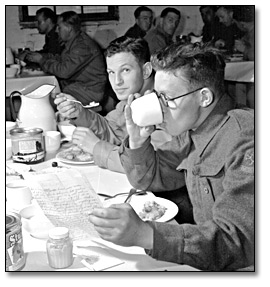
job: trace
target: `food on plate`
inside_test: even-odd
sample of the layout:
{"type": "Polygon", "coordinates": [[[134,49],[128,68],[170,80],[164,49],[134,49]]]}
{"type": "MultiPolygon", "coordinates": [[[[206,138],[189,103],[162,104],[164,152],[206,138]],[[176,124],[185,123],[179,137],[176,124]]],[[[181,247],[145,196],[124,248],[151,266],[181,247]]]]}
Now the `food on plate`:
{"type": "Polygon", "coordinates": [[[89,153],[82,150],[80,147],[76,146],[73,146],[68,149],[64,151],[60,152],[60,154],[59,154],[63,159],[75,161],[82,162],[92,161],[93,160],[93,156],[89,153]]]}
{"type": "Polygon", "coordinates": [[[146,220],[156,220],[162,217],[165,213],[167,209],[167,208],[161,205],[154,201],[149,201],[145,202],[142,212],[139,212],[139,215],[141,219],[146,220]]]}

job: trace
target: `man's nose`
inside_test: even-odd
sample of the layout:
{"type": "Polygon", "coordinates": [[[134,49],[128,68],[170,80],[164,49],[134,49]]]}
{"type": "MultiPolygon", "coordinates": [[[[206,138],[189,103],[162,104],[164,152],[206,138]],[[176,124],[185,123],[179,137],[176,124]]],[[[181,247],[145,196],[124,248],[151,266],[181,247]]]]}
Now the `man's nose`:
{"type": "Polygon", "coordinates": [[[117,75],[116,73],[115,79],[115,83],[116,85],[120,85],[123,84],[123,80],[121,76],[122,75],[117,75]]]}

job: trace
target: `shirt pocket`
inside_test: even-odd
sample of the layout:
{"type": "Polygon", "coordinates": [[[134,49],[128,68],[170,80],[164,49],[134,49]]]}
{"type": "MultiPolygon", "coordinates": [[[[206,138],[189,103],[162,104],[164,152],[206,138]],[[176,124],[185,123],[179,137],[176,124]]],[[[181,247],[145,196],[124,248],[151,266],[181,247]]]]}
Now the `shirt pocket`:
{"type": "Polygon", "coordinates": [[[215,165],[211,165],[211,167],[203,165],[200,166],[200,171],[198,179],[199,181],[199,185],[202,203],[203,212],[205,217],[205,220],[211,220],[213,216],[212,215],[212,209],[214,205],[216,198],[223,192],[222,181],[223,183],[224,173],[224,163],[221,162],[215,165]]]}

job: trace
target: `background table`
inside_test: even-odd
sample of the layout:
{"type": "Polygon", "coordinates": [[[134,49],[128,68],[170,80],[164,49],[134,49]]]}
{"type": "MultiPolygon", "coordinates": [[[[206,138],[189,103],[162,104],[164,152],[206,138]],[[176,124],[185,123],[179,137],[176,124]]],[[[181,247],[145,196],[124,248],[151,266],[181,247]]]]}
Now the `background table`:
{"type": "Polygon", "coordinates": [[[254,100],[255,96],[254,85],[254,61],[240,61],[238,62],[227,62],[225,69],[225,80],[227,84],[228,93],[235,98],[236,102],[241,104],[248,105],[252,108],[254,108],[254,100]]]}

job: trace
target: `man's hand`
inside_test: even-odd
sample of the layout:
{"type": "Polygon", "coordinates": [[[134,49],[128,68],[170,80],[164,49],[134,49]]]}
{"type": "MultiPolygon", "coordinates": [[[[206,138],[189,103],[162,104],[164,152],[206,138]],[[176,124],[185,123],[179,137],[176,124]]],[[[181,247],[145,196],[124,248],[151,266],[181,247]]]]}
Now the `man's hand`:
{"type": "Polygon", "coordinates": [[[17,56],[19,60],[24,61],[27,55],[30,54],[30,51],[29,51],[25,50],[27,51],[23,51],[17,55],[17,56]]]}
{"type": "Polygon", "coordinates": [[[77,145],[86,152],[93,154],[93,151],[95,144],[101,140],[93,133],[93,131],[88,128],[82,127],[77,127],[74,131],[72,137],[72,142],[77,145]]]}
{"type": "Polygon", "coordinates": [[[139,97],[139,95],[135,94],[129,96],[127,104],[125,108],[125,114],[127,131],[129,135],[129,146],[131,149],[135,149],[141,147],[143,144],[155,129],[155,126],[141,127],[137,126],[133,121],[132,116],[132,111],[130,107],[130,105],[135,97],[139,97]]]}
{"type": "Polygon", "coordinates": [[[76,118],[78,117],[83,108],[79,103],[76,103],[71,101],[67,101],[67,99],[74,99],[72,100],[76,99],[70,95],[63,93],[59,93],[61,94],[56,95],[54,102],[57,106],[57,108],[61,116],[61,117],[69,119],[76,118]]]}
{"type": "Polygon", "coordinates": [[[246,47],[245,46],[244,42],[241,40],[235,40],[235,43],[234,48],[238,51],[242,53],[244,52],[246,47]]]}
{"type": "Polygon", "coordinates": [[[225,47],[225,41],[221,39],[217,40],[215,43],[215,47],[221,49],[225,47]]]}
{"type": "Polygon", "coordinates": [[[100,235],[102,239],[109,241],[122,246],[139,246],[146,249],[153,249],[153,230],[151,226],[147,223],[141,220],[131,206],[127,202],[122,204],[114,204],[109,207],[105,208],[97,208],[92,211],[89,217],[90,222],[94,224],[95,228],[100,235]]]}
{"type": "Polygon", "coordinates": [[[26,54],[26,58],[28,61],[40,64],[41,61],[43,57],[42,54],[41,54],[37,52],[30,52],[26,54]]]}

